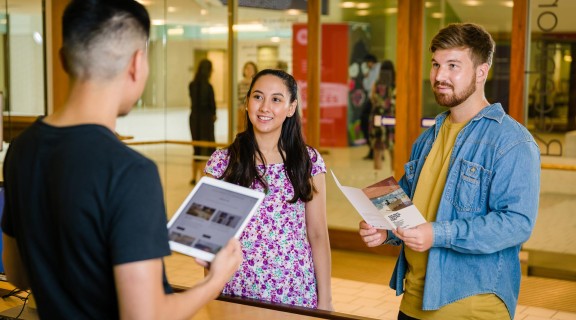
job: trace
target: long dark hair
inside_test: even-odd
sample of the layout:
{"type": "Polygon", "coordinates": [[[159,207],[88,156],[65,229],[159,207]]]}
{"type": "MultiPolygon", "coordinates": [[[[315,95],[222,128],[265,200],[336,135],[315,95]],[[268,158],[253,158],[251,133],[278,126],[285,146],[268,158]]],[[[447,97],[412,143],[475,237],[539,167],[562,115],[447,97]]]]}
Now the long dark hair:
{"type": "Polygon", "coordinates": [[[393,63],[389,60],[385,60],[381,62],[381,64],[379,74],[379,76],[377,80],[377,83],[387,85],[385,86],[391,87],[395,87],[395,72],[393,63]]]}
{"type": "Polygon", "coordinates": [[[212,63],[210,60],[206,59],[202,59],[199,63],[197,70],[195,74],[193,82],[195,83],[202,82],[208,82],[212,72],[212,63]]]}
{"type": "MultiPolygon", "coordinates": [[[[283,160],[287,176],[292,184],[294,191],[294,196],[289,202],[294,203],[300,199],[305,202],[312,200],[315,189],[312,179],[312,161],[308,153],[308,147],[304,141],[300,116],[297,105],[295,112],[291,117],[287,117],[283,122],[279,141],[277,146],[283,160]]],[[[266,165],[265,159],[260,150],[255,138],[253,126],[246,114],[247,129],[237,135],[234,141],[228,148],[229,164],[222,177],[226,181],[246,187],[250,187],[254,181],[260,182],[268,193],[268,186],[264,177],[266,173],[257,170],[257,159],[266,165]]],[[[247,94],[249,100],[255,82],[264,75],[270,75],[280,78],[288,89],[290,96],[290,103],[297,101],[298,93],[297,83],[291,75],[281,70],[266,69],[257,73],[253,78],[247,94]]]]}

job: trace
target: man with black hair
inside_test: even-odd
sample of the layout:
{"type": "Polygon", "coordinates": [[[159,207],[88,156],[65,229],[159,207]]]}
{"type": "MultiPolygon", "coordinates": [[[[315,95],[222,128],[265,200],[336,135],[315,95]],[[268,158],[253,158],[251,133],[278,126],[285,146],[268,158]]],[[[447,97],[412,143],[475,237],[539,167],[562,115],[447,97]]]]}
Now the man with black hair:
{"type": "Polygon", "coordinates": [[[146,319],[177,319],[190,317],[205,304],[216,297],[243,259],[238,240],[233,240],[218,253],[205,280],[181,294],[172,294],[165,276],[162,258],[170,254],[162,188],[157,168],[153,162],[123,144],[114,134],[117,117],[127,114],[142,93],[148,76],[147,50],[150,22],[147,10],[134,0],[72,0],[63,14],[63,46],[60,51],[61,59],[72,83],[66,102],[52,114],[41,118],[12,142],[7,153],[3,169],[6,189],[6,205],[2,220],[3,238],[3,259],[8,280],[21,289],[31,288],[36,298],[40,319],[106,319],[123,318],[146,319]]]}

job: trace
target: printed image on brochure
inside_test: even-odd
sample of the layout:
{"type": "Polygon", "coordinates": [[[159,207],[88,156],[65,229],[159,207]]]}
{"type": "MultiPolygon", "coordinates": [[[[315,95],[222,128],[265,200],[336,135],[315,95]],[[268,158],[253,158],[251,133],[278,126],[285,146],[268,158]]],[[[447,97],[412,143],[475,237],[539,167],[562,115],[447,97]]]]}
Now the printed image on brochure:
{"type": "Polygon", "coordinates": [[[360,189],[341,185],[333,172],[332,172],[335,182],[346,197],[367,223],[379,229],[385,229],[390,230],[398,227],[405,228],[411,228],[426,222],[426,221],[419,211],[393,177],[389,177],[370,186],[360,189]]]}

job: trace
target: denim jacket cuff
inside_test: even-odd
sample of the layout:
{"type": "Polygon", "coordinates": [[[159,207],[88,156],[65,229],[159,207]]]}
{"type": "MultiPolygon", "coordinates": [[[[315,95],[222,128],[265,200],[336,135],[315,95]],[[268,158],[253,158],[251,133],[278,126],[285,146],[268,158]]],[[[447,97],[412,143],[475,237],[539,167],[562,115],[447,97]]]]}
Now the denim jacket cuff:
{"type": "Polygon", "coordinates": [[[434,238],[433,247],[440,247],[449,248],[450,246],[451,231],[450,226],[450,221],[439,221],[432,223],[433,229],[434,235],[433,233],[434,238]]]}
{"type": "Polygon", "coordinates": [[[398,246],[401,244],[401,240],[394,235],[391,230],[388,230],[387,233],[387,239],[382,243],[384,244],[398,246]]]}

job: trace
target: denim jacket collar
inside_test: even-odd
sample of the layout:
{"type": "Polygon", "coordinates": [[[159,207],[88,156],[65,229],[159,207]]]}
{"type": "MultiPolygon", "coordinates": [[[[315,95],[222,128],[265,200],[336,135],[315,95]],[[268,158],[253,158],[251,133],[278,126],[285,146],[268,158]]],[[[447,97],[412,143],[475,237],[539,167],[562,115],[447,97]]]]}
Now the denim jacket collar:
{"type": "MultiPolygon", "coordinates": [[[[478,114],[473,117],[471,121],[477,121],[483,118],[485,118],[497,121],[498,123],[502,123],[504,117],[505,117],[506,113],[500,103],[495,103],[487,106],[482,109],[478,114]]],[[[436,116],[435,121],[436,124],[435,129],[435,137],[437,136],[442,125],[444,121],[448,116],[450,114],[450,110],[446,110],[448,111],[443,112],[436,116]]]]}

